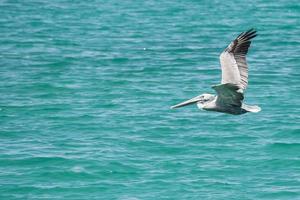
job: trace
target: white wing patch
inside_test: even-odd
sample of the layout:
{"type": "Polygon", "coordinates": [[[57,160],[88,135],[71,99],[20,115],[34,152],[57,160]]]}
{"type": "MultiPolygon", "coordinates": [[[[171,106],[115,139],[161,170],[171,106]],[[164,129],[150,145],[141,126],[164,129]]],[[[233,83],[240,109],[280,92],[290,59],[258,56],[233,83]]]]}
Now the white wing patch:
{"type": "Polygon", "coordinates": [[[235,60],[233,55],[229,53],[224,51],[220,56],[220,60],[222,72],[222,79],[221,83],[223,84],[230,83],[237,85],[239,85],[241,79],[240,74],[236,60],[235,60]]]}
{"type": "Polygon", "coordinates": [[[222,69],[222,79],[221,83],[223,84],[230,83],[237,85],[242,89],[246,89],[248,85],[248,66],[246,60],[246,56],[251,43],[251,39],[252,39],[257,36],[256,35],[256,31],[253,29],[251,29],[247,31],[242,33],[234,40],[233,40],[223,52],[220,56],[220,60],[222,69]]]}

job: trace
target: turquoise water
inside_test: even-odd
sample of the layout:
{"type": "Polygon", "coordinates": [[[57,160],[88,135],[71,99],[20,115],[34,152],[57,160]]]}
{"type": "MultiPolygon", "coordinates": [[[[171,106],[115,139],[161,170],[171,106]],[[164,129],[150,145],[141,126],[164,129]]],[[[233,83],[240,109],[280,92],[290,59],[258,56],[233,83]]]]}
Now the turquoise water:
{"type": "Polygon", "coordinates": [[[69,1],[31,1],[0,1],[0,195],[0,199],[88,199],[145,200],[160,199],[236,199],[270,199],[291,200],[300,199],[300,56],[300,1],[258,1],[244,2],[232,1],[225,4],[218,0],[202,1],[137,1],[69,1]],[[235,116],[198,110],[195,106],[170,111],[169,106],[202,93],[214,93],[210,86],[220,82],[219,54],[236,35],[254,26],[260,35],[253,42],[249,53],[250,79],[245,103],[259,105],[262,109],[261,113],[235,116]]]}

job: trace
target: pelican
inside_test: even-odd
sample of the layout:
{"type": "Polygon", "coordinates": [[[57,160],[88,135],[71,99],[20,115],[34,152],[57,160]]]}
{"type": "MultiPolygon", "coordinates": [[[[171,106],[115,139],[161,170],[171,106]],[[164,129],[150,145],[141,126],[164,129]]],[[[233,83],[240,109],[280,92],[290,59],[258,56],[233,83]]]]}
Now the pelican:
{"type": "Polygon", "coordinates": [[[209,111],[213,111],[237,115],[243,114],[248,112],[252,112],[256,113],[262,110],[259,106],[247,105],[243,103],[244,97],[244,92],[248,85],[248,66],[246,60],[246,56],[251,43],[251,39],[257,36],[256,34],[256,30],[251,29],[238,35],[228,46],[220,55],[220,60],[222,73],[222,77],[221,84],[215,85],[211,87],[216,91],[217,95],[205,94],[199,95],[191,99],[178,104],[171,107],[172,109],[181,107],[189,105],[196,103],[198,108],[209,111]]]}

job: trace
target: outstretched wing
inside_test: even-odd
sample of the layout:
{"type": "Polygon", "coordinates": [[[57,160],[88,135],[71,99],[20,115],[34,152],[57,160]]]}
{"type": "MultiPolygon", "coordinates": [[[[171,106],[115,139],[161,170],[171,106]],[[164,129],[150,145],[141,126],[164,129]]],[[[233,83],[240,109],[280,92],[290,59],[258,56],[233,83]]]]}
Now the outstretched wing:
{"type": "Polygon", "coordinates": [[[236,39],[232,41],[226,49],[222,52],[220,56],[220,60],[222,71],[222,79],[221,84],[231,83],[236,85],[243,90],[247,88],[248,82],[248,66],[246,60],[246,56],[251,43],[251,39],[255,37],[256,37],[256,32],[253,28],[249,30],[240,34],[236,39]]]}
{"type": "Polygon", "coordinates": [[[229,83],[225,83],[227,84],[221,84],[213,86],[212,87],[217,93],[217,97],[216,104],[222,106],[231,106],[236,107],[234,106],[240,107],[244,98],[243,91],[238,85],[236,85],[229,83]]]}

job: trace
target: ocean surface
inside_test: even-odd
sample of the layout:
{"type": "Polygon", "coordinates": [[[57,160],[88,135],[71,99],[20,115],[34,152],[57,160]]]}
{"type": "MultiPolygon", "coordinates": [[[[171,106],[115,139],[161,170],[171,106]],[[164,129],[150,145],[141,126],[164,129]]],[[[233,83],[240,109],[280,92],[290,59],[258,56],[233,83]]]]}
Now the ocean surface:
{"type": "Polygon", "coordinates": [[[187,199],[220,200],[228,199],[239,200],[300,200],[300,5],[298,0],[261,1],[255,0],[249,2],[212,0],[164,0],[86,1],[56,0],[52,1],[38,0],[18,1],[0,0],[0,200],[29,199],[95,200],[183,200],[187,199]],[[219,54],[239,33],[253,27],[257,29],[258,35],[253,41],[248,56],[250,75],[249,86],[246,92],[245,103],[260,106],[263,110],[258,114],[250,113],[239,116],[203,111],[194,106],[171,110],[170,106],[202,93],[213,93],[212,85],[220,83],[221,74],[219,60],[219,54]]]}

